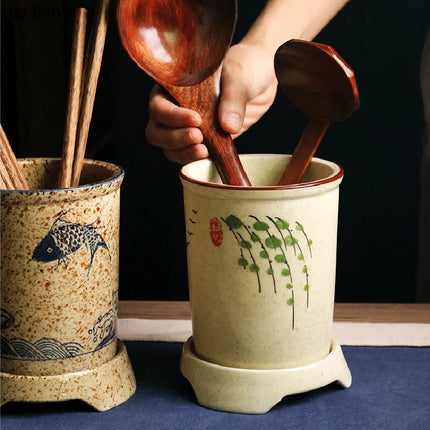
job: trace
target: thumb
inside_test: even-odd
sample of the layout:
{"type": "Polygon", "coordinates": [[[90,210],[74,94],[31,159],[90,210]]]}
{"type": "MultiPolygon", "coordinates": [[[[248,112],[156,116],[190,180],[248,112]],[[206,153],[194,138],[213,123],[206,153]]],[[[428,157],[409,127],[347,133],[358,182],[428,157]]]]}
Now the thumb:
{"type": "Polygon", "coordinates": [[[248,93],[246,87],[241,79],[234,75],[229,67],[225,67],[222,71],[221,80],[221,90],[218,111],[218,116],[221,127],[227,132],[231,134],[236,134],[240,132],[242,128],[245,116],[248,99],[248,93]]]}

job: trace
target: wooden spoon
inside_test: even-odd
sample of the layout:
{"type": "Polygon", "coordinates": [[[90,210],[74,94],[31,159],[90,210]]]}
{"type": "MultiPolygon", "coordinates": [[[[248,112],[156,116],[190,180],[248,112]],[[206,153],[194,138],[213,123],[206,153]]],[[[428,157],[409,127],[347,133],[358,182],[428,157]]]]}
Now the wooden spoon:
{"type": "Polygon", "coordinates": [[[283,185],[300,183],[301,179],[327,130],[330,123],[346,120],[358,109],[360,102],[357,87],[353,70],[345,63],[332,47],[317,43],[293,39],[280,46],[276,52],[274,61],[275,71],[281,89],[293,105],[311,117],[309,122],[278,184],[283,185]]]}
{"type": "Polygon", "coordinates": [[[196,110],[202,117],[201,130],[204,136],[204,141],[224,183],[235,185],[249,186],[250,182],[241,164],[230,135],[221,129],[217,117],[217,111],[219,91],[220,65],[230,44],[236,21],[237,9],[235,0],[207,0],[203,2],[198,0],[118,0],[117,19],[120,38],[125,49],[133,60],[149,75],[169,92],[181,106],[196,110]]]}

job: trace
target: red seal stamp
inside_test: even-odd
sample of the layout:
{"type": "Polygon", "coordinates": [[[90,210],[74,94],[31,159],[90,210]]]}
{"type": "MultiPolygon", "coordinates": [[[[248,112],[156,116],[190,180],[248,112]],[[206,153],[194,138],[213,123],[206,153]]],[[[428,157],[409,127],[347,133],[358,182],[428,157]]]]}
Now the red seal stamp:
{"type": "Polygon", "coordinates": [[[209,227],[211,239],[213,243],[215,246],[219,246],[222,244],[223,238],[222,224],[221,223],[217,218],[212,218],[210,221],[210,225],[209,227]]]}

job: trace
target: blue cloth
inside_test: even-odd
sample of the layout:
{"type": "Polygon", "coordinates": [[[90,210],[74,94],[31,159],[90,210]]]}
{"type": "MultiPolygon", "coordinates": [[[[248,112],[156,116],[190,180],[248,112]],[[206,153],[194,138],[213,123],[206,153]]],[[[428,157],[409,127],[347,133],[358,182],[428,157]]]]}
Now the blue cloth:
{"type": "Polygon", "coordinates": [[[125,342],[137,379],[138,390],[128,401],[108,411],[98,413],[81,401],[36,404],[26,403],[10,403],[2,406],[1,430],[74,429],[84,430],[91,429],[111,430],[146,429],[150,430],[165,429],[171,430],[240,429],[252,430],[277,429],[321,430],[330,429],[426,430],[430,428],[430,348],[394,347],[342,347],[343,351],[353,376],[352,386],[345,390],[335,384],[304,394],[288,396],[265,415],[242,415],[209,410],[197,404],[192,389],[178,369],[182,345],[178,343],[136,342],[125,342]]]}

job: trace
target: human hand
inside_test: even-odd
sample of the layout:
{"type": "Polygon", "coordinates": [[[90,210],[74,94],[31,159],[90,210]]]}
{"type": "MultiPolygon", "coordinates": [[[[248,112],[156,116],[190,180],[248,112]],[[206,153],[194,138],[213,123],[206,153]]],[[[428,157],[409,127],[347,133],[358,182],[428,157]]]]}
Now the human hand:
{"type": "MultiPolygon", "coordinates": [[[[273,56],[268,51],[257,45],[240,43],[230,48],[223,62],[221,77],[221,91],[218,112],[218,116],[221,127],[235,138],[243,133],[259,120],[270,107],[274,100],[277,88],[277,82],[273,67],[273,56]]],[[[149,104],[149,119],[146,129],[146,138],[149,143],[163,149],[165,155],[169,160],[182,164],[209,156],[206,146],[202,144],[203,136],[199,128],[202,119],[197,112],[178,106],[163,88],[156,84],[151,92],[149,104]]]]}

